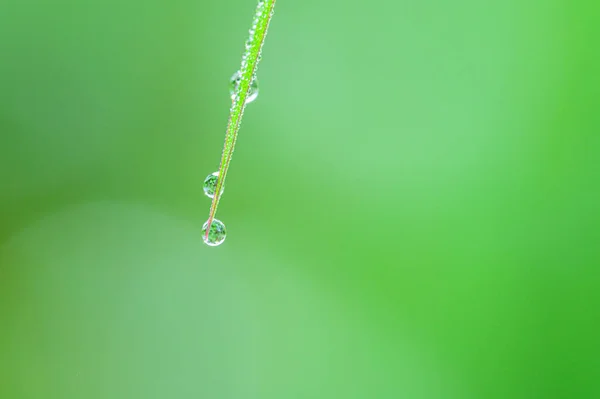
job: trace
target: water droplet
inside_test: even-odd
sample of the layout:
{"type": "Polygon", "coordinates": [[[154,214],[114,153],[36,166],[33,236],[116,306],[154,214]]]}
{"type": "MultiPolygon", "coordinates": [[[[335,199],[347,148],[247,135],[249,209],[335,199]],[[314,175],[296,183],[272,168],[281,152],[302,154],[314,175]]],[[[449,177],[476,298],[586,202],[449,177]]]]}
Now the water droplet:
{"type": "Polygon", "coordinates": [[[206,232],[208,225],[208,221],[203,225],[202,232],[202,236],[205,243],[210,246],[217,246],[223,243],[226,237],[226,230],[225,225],[221,221],[217,219],[213,219],[210,228],[210,230],[207,237],[206,232]]]}
{"type": "MultiPolygon", "coordinates": [[[[241,74],[238,70],[231,78],[230,83],[230,91],[231,99],[234,100],[235,98],[236,92],[240,83],[241,79],[241,74]]],[[[248,96],[246,100],[246,104],[253,102],[257,98],[259,90],[258,87],[258,81],[255,76],[251,83],[249,93],[248,91],[248,96]]]]}
{"type": "MultiPolygon", "coordinates": [[[[207,176],[203,184],[203,188],[205,195],[209,197],[209,198],[213,198],[215,194],[219,172],[217,171],[207,176]]],[[[222,185],[220,195],[222,195],[224,188],[222,185]]]]}

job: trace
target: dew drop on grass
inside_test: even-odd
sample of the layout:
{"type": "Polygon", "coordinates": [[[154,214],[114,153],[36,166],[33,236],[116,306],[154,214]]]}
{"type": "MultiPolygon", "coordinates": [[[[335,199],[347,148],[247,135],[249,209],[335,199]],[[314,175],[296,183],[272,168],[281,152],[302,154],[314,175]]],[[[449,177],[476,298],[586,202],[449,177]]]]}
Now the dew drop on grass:
{"type": "MultiPolygon", "coordinates": [[[[234,100],[239,85],[241,80],[241,74],[239,70],[231,77],[230,84],[230,91],[231,99],[234,100]]],[[[254,77],[251,83],[249,92],[246,100],[246,104],[253,102],[257,98],[259,90],[258,87],[258,82],[256,77],[254,77]]]]}
{"type": "Polygon", "coordinates": [[[206,232],[208,225],[208,221],[203,225],[202,232],[202,236],[205,243],[210,246],[217,246],[223,243],[226,237],[226,230],[225,226],[221,221],[217,219],[213,219],[210,228],[210,230],[207,237],[206,232]]]}
{"type": "MultiPolygon", "coordinates": [[[[216,190],[217,183],[219,172],[217,171],[207,176],[203,184],[203,189],[206,196],[210,198],[214,198],[214,197],[216,190]]],[[[224,188],[222,185],[220,195],[222,195],[224,188]]]]}

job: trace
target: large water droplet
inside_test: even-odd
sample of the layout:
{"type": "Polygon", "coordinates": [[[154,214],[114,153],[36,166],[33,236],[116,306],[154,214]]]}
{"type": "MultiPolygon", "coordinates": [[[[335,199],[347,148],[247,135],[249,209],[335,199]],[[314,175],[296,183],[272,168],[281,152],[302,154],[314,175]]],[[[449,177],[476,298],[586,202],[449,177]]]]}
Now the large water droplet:
{"type": "MultiPolygon", "coordinates": [[[[219,174],[219,172],[217,171],[207,176],[203,184],[203,189],[206,196],[213,199],[216,191],[217,182],[219,174]]],[[[221,187],[220,195],[223,195],[222,194],[224,190],[224,186],[221,187]]]]}
{"type": "Polygon", "coordinates": [[[210,228],[210,230],[207,237],[206,232],[208,225],[208,221],[203,225],[202,232],[202,236],[205,243],[210,246],[217,246],[223,243],[226,237],[226,230],[225,226],[221,221],[217,219],[213,219],[210,228]]]}
{"type": "MultiPolygon", "coordinates": [[[[241,74],[239,70],[231,77],[230,84],[230,91],[231,99],[234,100],[239,85],[241,80],[241,74]]],[[[257,98],[259,90],[258,87],[258,82],[256,77],[254,77],[250,85],[250,89],[246,100],[246,104],[253,102],[257,98]]]]}

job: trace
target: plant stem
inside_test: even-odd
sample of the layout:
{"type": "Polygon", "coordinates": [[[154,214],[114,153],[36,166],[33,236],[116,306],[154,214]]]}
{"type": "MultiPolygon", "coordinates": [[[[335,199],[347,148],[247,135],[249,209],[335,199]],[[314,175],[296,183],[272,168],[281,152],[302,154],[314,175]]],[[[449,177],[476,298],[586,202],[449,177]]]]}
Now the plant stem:
{"type": "Polygon", "coordinates": [[[219,168],[219,173],[217,181],[215,194],[212,200],[205,236],[206,240],[209,234],[211,225],[215,217],[222,190],[234,149],[251,85],[252,82],[256,75],[258,65],[260,61],[263,44],[266,37],[269,24],[272,17],[276,0],[259,0],[249,37],[246,43],[246,49],[243,56],[240,70],[241,76],[230,111],[229,122],[228,120],[224,145],[219,168]]]}

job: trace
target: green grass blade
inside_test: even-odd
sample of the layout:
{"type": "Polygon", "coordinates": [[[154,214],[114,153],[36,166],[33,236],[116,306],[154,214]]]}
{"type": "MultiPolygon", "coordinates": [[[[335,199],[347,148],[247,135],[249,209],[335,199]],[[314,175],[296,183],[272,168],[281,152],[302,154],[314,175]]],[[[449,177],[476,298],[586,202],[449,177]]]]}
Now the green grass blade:
{"type": "Polygon", "coordinates": [[[275,0],[262,0],[258,3],[249,37],[246,43],[246,49],[243,56],[240,70],[241,74],[241,79],[236,91],[231,108],[229,119],[227,126],[225,140],[219,168],[219,174],[216,186],[216,190],[211,204],[205,237],[207,240],[211,225],[215,217],[221,194],[221,190],[224,184],[227,173],[234,149],[250,89],[252,81],[256,74],[258,65],[260,61],[262,48],[266,37],[269,24],[273,14],[275,4],[275,0]]]}

